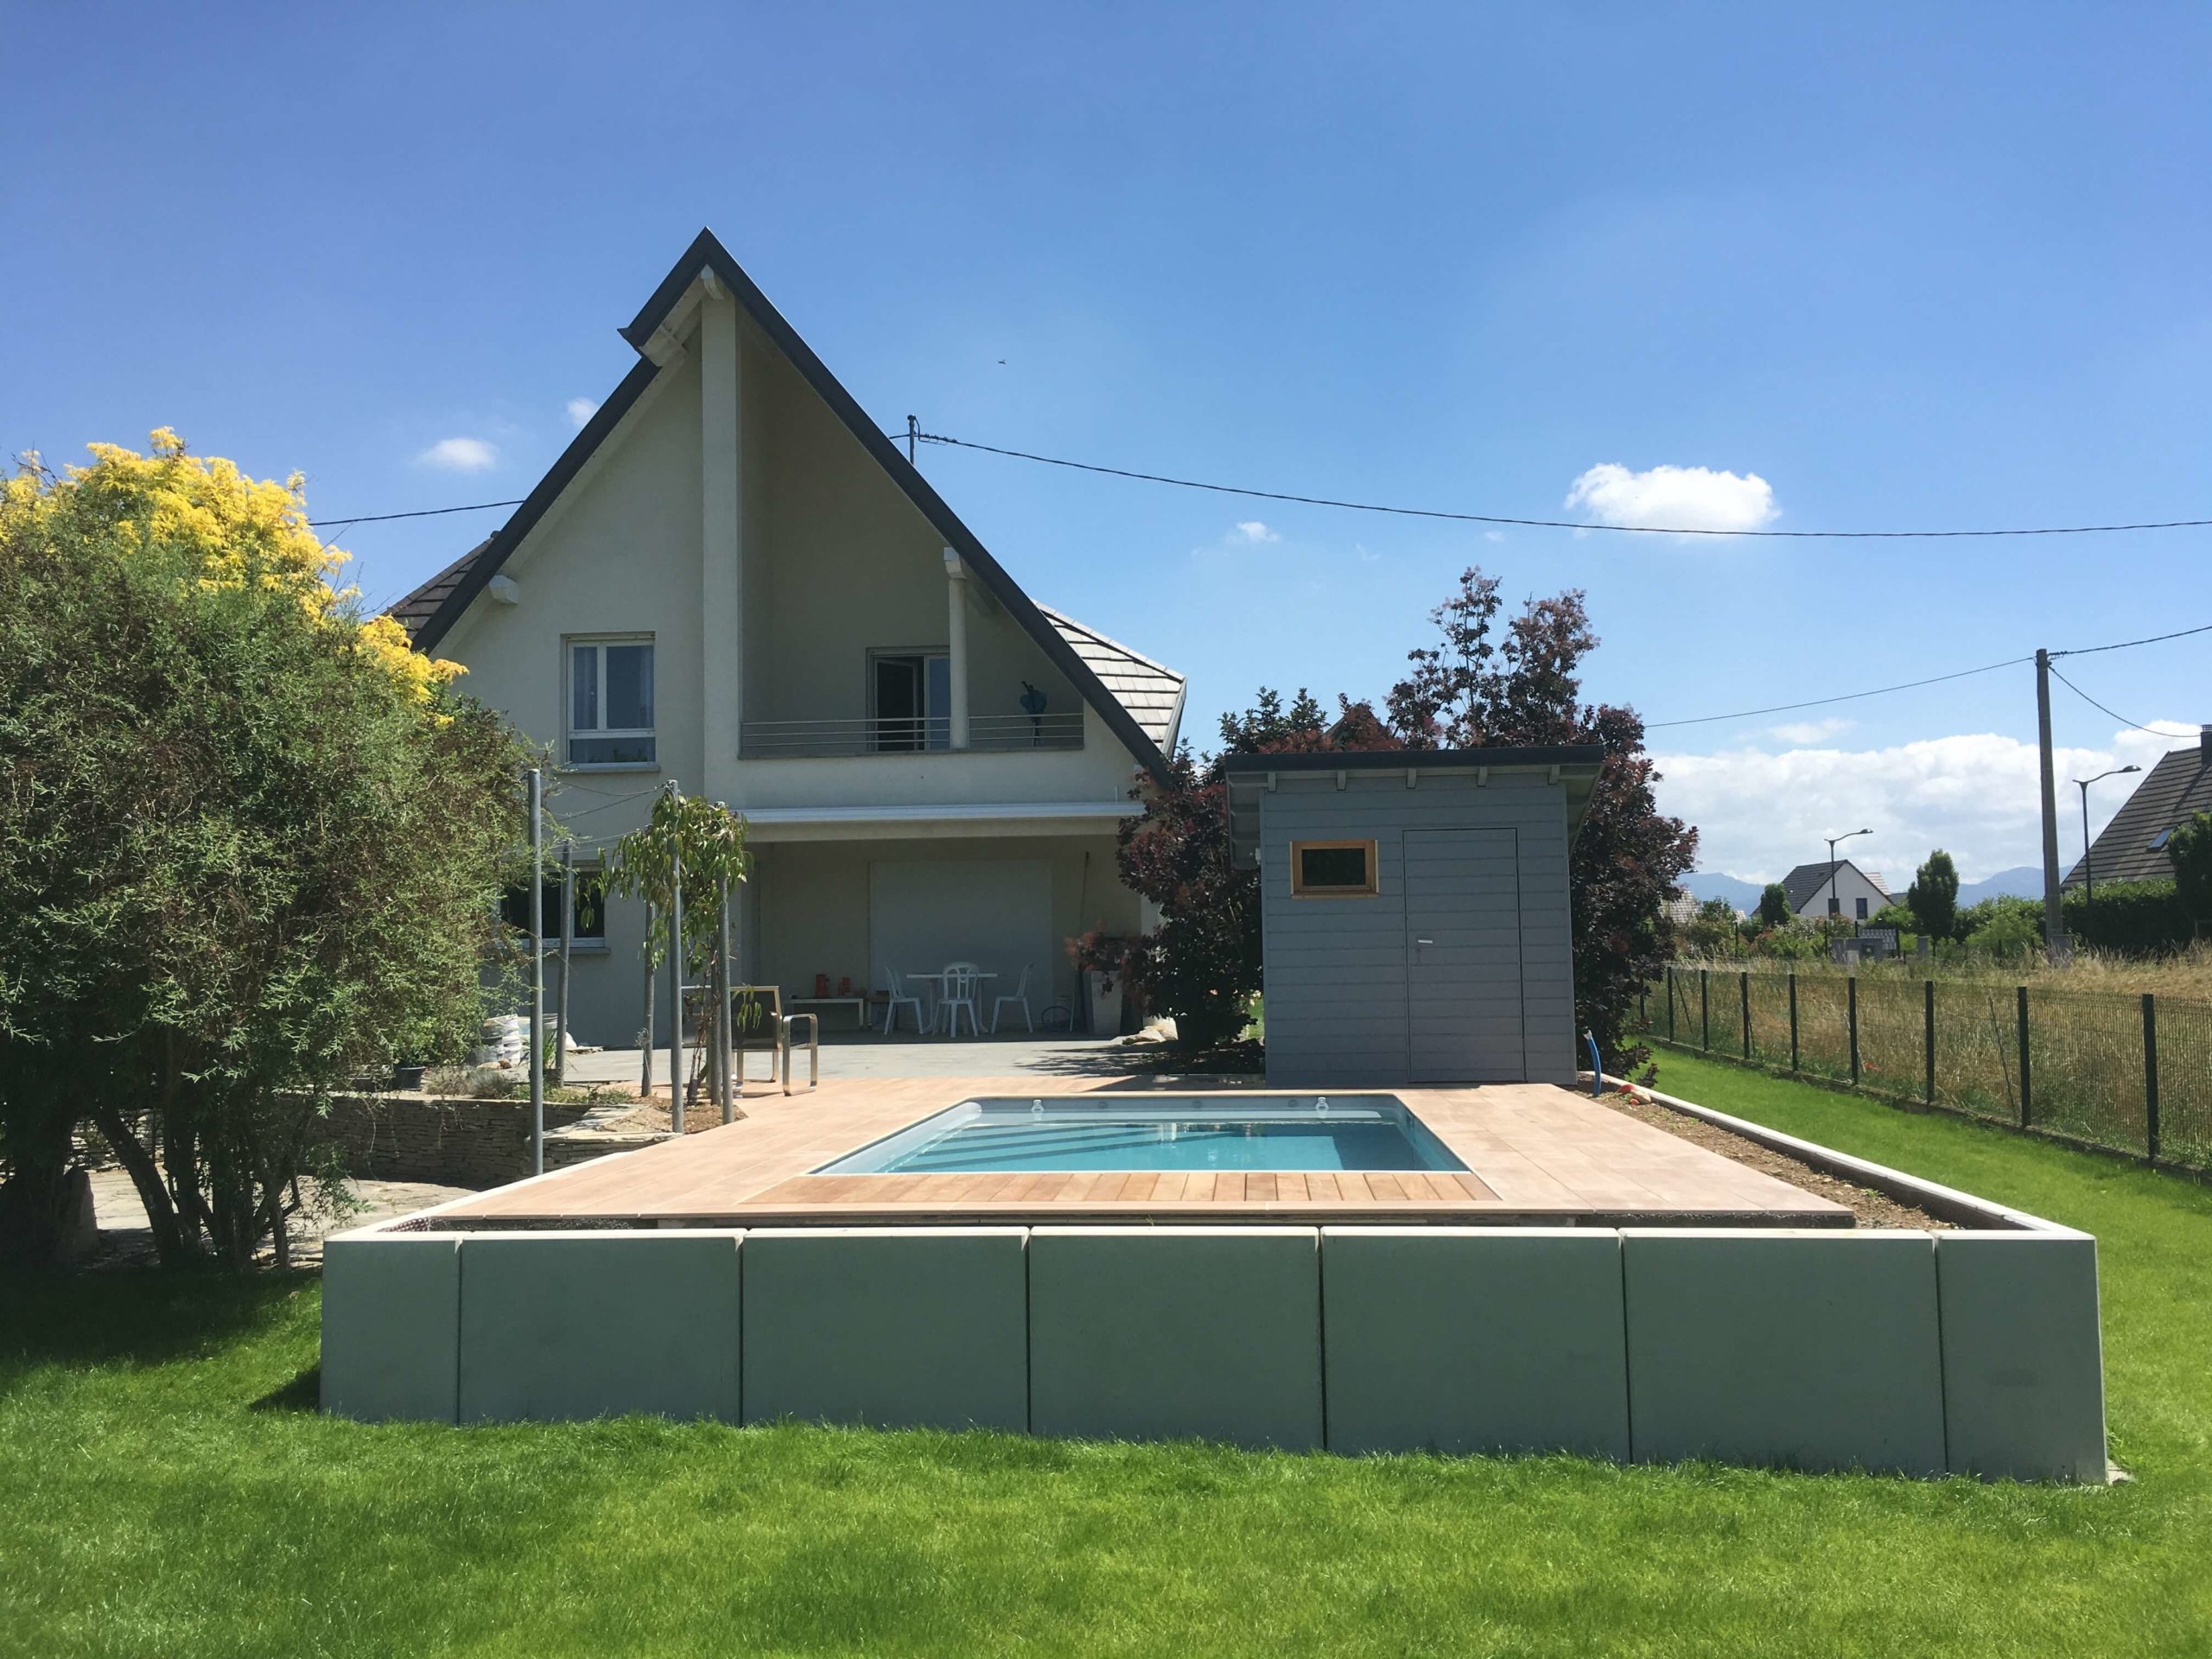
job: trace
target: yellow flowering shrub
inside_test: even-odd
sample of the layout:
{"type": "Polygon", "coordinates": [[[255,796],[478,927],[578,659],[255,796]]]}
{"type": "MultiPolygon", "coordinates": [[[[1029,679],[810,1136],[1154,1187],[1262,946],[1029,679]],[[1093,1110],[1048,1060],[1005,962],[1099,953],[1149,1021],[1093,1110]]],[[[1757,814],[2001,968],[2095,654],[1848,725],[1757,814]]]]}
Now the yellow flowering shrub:
{"type": "Polygon", "coordinates": [[[428,657],[414,650],[403,626],[387,615],[360,616],[358,589],[337,587],[335,578],[352,556],[320,540],[308,523],[302,478],[296,473],[282,483],[251,479],[228,459],[192,455],[172,429],[154,429],[147,455],[104,442],[88,445],[93,464],[49,473],[34,454],[0,485],[0,526],[17,545],[34,545],[40,530],[55,531],[72,519],[79,529],[96,523],[124,552],[166,558],[181,579],[210,593],[252,586],[294,595],[315,626],[328,629],[422,702],[464,671],[459,664],[428,657]]]}

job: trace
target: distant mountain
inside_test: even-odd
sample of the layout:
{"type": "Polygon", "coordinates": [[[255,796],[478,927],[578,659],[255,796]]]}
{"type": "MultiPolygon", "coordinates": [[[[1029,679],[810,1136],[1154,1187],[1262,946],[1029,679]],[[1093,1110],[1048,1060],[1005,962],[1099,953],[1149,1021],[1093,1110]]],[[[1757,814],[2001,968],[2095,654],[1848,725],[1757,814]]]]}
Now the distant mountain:
{"type": "Polygon", "coordinates": [[[1961,882],[1956,902],[1961,909],[1996,895],[2040,898],[2043,891],[2043,874],[2039,867],[2022,866],[2002,870],[1978,882],[1961,882]]]}
{"type": "Polygon", "coordinates": [[[1738,910],[1746,912],[1756,910],[1764,889],[1763,884],[1719,873],[1693,873],[1683,876],[1681,885],[1700,901],[1715,898],[1724,899],[1738,910]]]}

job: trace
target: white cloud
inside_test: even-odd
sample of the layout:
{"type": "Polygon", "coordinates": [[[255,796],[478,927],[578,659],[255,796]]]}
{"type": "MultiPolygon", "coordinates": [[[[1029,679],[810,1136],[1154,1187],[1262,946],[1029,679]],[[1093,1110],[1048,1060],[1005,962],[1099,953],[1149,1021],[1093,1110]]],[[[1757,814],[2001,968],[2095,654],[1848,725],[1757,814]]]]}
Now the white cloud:
{"type": "Polygon", "coordinates": [[[569,400],[565,406],[566,413],[574,426],[580,429],[585,425],[600,407],[599,402],[589,398],[579,397],[569,400]]]}
{"type": "Polygon", "coordinates": [[[1506,533],[1501,530],[1492,529],[1484,532],[1485,539],[1492,543],[1503,543],[1506,538],[1506,533]]]}
{"type": "Polygon", "coordinates": [[[1363,543],[1355,543],[1355,551],[1359,560],[1363,563],[1372,563],[1380,560],[1381,555],[1370,550],[1363,543]]]}
{"type": "Polygon", "coordinates": [[[497,465],[498,450],[493,443],[480,438],[461,436],[442,439],[417,456],[418,463],[442,470],[459,472],[480,472],[497,465]]]}
{"type": "Polygon", "coordinates": [[[1584,509],[1601,524],[1653,526],[1685,532],[1761,529],[1778,515],[1770,486],[1756,474],[1663,465],[1637,473],[1610,461],[1592,467],[1574,480],[1565,500],[1567,509],[1584,509]]]}
{"type": "Polygon", "coordinates": [[[1280,541],[1280,535],[1263,522],[1255,520],[1237,522],[1229,537],[1231,542],[1249,545],[1255,545],[1280,541]]]}
{"type": "MultiPolygon", "coordinates": [[[[1712,753],[1657,753],[1659,806],[1700,828],[1697,868],[1763,880],[1778,879],[1795,865],[1826,859],[1825,836],[1867,825],[1875,833],[1851,842],[1849,855],[1861,868],[1881,871],[1897,892],[1936,846],[1950,851],[1968,880],[2041,860],[2037,745],[2013,737],[1980,734],[1948,736],[1866,751],[1805,746],[1777,753],[1744,747],[1712,753]]],[[[2106,748],[2060,748],[2054,756],[2061,789],[2061,859],[2069,868],[2082,849],[2078,797],[2066,783],[2131,760],[2147,768],[2158,754],[2183,745],[2173,739],[2122,733],[2106,748]]],[[[2133,779],[2112,779],[2091,791],[2091,829],[2094,835],[2126,799],[2133,779]]]]}

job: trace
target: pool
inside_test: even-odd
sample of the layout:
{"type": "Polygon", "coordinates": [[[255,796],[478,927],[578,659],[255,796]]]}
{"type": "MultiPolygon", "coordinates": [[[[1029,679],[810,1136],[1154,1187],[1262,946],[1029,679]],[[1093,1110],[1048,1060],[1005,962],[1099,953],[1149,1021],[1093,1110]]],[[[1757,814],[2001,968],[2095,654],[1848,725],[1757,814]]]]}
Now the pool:
{"type": "Polygon", "coordinates": [[[997,1097],[969,1099],[817,1169],[820,1174],[1107,1171],[1409,1172],[1464,1171],[1466,1166],[1399,1100],[1390,1096],[1144,1096],[1099,1099],[997,1097]]]}

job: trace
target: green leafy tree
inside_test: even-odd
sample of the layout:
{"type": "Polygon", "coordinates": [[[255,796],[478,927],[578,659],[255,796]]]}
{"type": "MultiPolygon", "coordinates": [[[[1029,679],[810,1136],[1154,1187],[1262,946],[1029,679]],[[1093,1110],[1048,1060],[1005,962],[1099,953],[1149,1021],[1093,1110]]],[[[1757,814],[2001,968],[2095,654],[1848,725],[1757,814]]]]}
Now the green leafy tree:
{"type": "Polygon", "coordinates": [[[1770,930],[1786,926],[1794,917],[1785,887],[1781,882],[1769,882],[1763,889],[1757,912],[1758,922],[1762,927],[1770,930]]]}
{"type": "Polygon", "coordinates": [[[251,481],[227,462],[194,458],[165,430],[149,455],[96,445],[94,465],[55,475],[32,461],[4,482],[0,510],[0,1235],[12,1254],[41,1259],[56,1249],[74,1135],[96,1127],[131,1175],[162,1257],[249,1263],[264,1241],[287,1260],[289,1219],[307,1194],[340,1176],[315,1132],[333,1092],[396,1059],[458,1057],[476,1039],[483,1008],[480,971],[521,822],[515,776],[524,753],[505,722],[447,689],[457,669],[419,657],[389,619],[365,617],[328,580],[340,560],[307,526],[298,485],[251,481]]]}
{"type": "Polygon", "coordinates": [[[1954,861],[1947,851],[1937,849],[1918,868],[1906,895],[1906,904],[1922,931],[1940,940],[1954,938],[1957,924],[1960,881],[1954,861]]]}
{"type": "MultiPolygon", "coordinates": [[[[648,923],[641,951],[645,974],[645,1084],[651,1089],[652,996],[668,950],[666,919],[680,893],[685,984],[716,983],[721,944],[720,893],[748,880],[753,868],[744,820],[721,804],[664,791],[656,798],[649,822],[617,842],[601,883],[601,890],[642,898],[648,907],[648,923]]],[[[712,1019],[711,1003],[702,1012],[702,1031],[693,1052],[704,1055],[704,1022],[712,1019]]],[[[696,1089],[696,1078],[684,1080],[686,1089],[696,1089]]],[[[748,1016],[755,1012],[749,1002],[741,1012],[748,1016]]]]}
{"type": "Polygon", "coordinates": [[[2177,896],[2184,917],[2197,930],[2212,922],[2212,813],[2199,811],[2174,828],[2168,839],[2166,850],[2174,868],[2177,896]]]}

